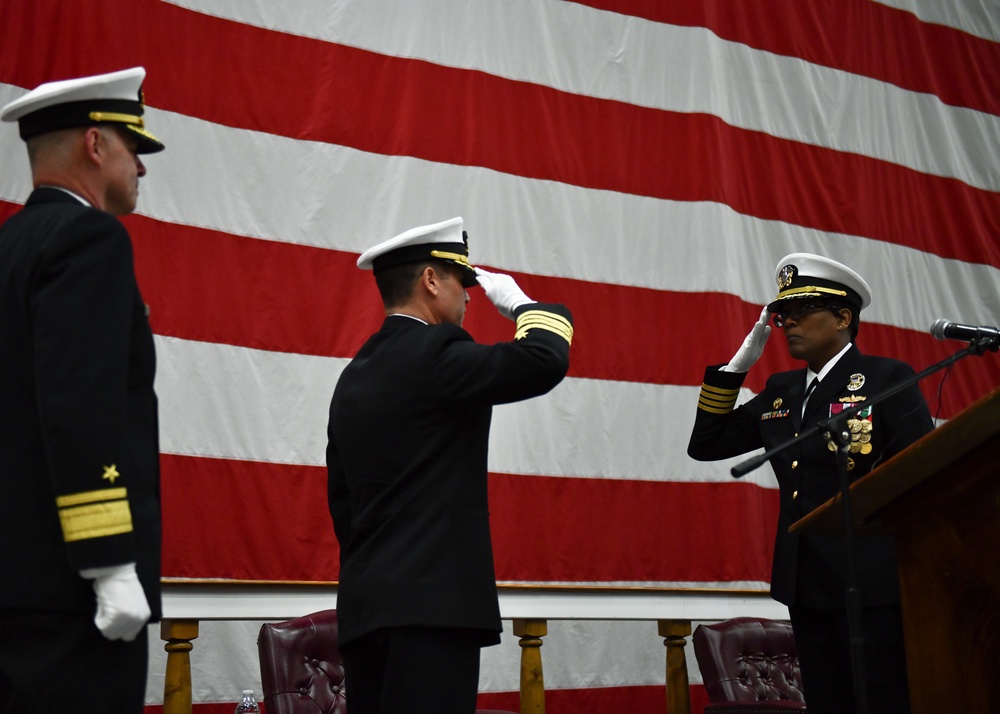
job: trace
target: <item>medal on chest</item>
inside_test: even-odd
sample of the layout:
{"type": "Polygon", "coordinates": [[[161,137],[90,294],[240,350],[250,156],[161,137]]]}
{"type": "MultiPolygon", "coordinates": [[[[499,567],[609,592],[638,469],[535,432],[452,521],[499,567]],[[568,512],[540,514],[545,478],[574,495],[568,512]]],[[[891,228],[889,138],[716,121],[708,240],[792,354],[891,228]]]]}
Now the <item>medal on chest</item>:
{"type": "MultiPolygon", "coordinates": [[[[873,407],[869,406],[849,418],[846,424],[847,429],[850,433],[851,440],[848,447],[849,453],[866,455],[871,453],[873,449],[871,442],[874,428],[872,419],[873,407]]],[[[829,417],[832,417],[842,412],[851,405],[839,403],[830,405],[829,417]]],[[[827,447],[832,451],[836,449],[836,445],[831,441],[827,447]]]]}

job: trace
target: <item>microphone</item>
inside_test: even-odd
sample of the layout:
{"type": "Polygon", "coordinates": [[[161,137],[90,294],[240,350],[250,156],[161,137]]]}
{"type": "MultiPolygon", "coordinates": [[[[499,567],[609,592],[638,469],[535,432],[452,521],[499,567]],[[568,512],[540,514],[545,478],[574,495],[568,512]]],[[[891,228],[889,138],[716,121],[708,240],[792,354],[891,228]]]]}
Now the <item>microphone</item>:
{"type": "Polygon", "coordinates": [[[974,326],[954,323],[944,319],[937,319],[930,328],[930,334],[939,340],[951,339],[972,342],[976,342],[981,340],[1000,341],[1000,331],[997,327],[981,326],[974,326]]]}

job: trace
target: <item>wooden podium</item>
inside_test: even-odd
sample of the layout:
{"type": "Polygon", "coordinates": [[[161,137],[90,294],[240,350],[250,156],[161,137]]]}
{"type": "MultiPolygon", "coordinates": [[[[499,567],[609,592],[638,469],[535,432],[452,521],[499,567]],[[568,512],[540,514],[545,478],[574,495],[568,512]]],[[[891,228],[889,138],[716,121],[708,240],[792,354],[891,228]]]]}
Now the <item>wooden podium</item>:
{"type": "MultiPolygon", "coordinates": [[[[913,714],[1000,712],[1000,387],[851,485],[852,517],[858,532],[877,530],[894,534],[896,538],[907,663],[913,714]]],[[[844,517],[840,494],[791,526],[791,532],[843,533],[844,517]]]]}

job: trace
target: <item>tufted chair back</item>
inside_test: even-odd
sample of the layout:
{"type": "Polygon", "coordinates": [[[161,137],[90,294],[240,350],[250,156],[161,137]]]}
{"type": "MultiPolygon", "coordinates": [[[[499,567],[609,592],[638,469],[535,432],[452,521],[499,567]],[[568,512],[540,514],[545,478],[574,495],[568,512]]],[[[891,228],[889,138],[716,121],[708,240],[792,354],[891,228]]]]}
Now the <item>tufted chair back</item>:
{"type": "Polygon", "coordinates": [[[761,618],[737,617],[720,623],[698,626],[693,635],[694,652],[711,703],[705,706],[705,714],[734,714],[738,712],[776,712],[806,711],[797,652],[790,623],[761,618]]]}
{"type": "Polygon", "coordinates": [[[261,625],[258,638],[258,647],[265,707],[268,714],[346,714],[346,695],[344,689],[344,670],[338,642],[338,630],[336,610],[321,611],[284,622],[261,625]]]}
{"type": "MultiPolygon", "coordinates": [[[[258,637],[258,648],[266,714],[346,714],[347,708],[343,660],[340,653],[336,610],[329,609],[287,621],[262,625],[258,637]]],[[[513,714],[502,710],[477,710],[475,714],[513,714]]]]}

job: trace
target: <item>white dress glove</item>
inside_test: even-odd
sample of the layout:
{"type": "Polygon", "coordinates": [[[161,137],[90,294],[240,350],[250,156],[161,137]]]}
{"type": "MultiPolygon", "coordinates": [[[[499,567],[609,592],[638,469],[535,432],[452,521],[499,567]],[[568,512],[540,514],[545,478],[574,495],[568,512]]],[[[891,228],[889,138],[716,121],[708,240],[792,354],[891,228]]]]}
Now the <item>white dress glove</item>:
{"type": "Polygon", "coordinates": [[[478,282],[483,288],[487,297],[504,317],[512,320],[514,310],[522,305],[535,302],[522,291],[510,275],[489,272],[477,267],[475,269],[478,282]]]}
{"type": "Polygon", "coordinates": [[[105,638],[112,640],[121,639],[127,641],[133,641],[150,618],[151,611],[143,589],[137,576],[134,562],[123,565],[80,570],[81,577],[94,580],[92,584],[97,597],[97,610],[93,621],[105,638]]]}
{"type": "Polygon", "coordinates": [[[742,345],[728,364],[721,369],[721,371],[744,373],[759,359],[772,329],[768,322],[770,316],[766,307],[761,312],[759,319],[746,337],[742,345]]]}

